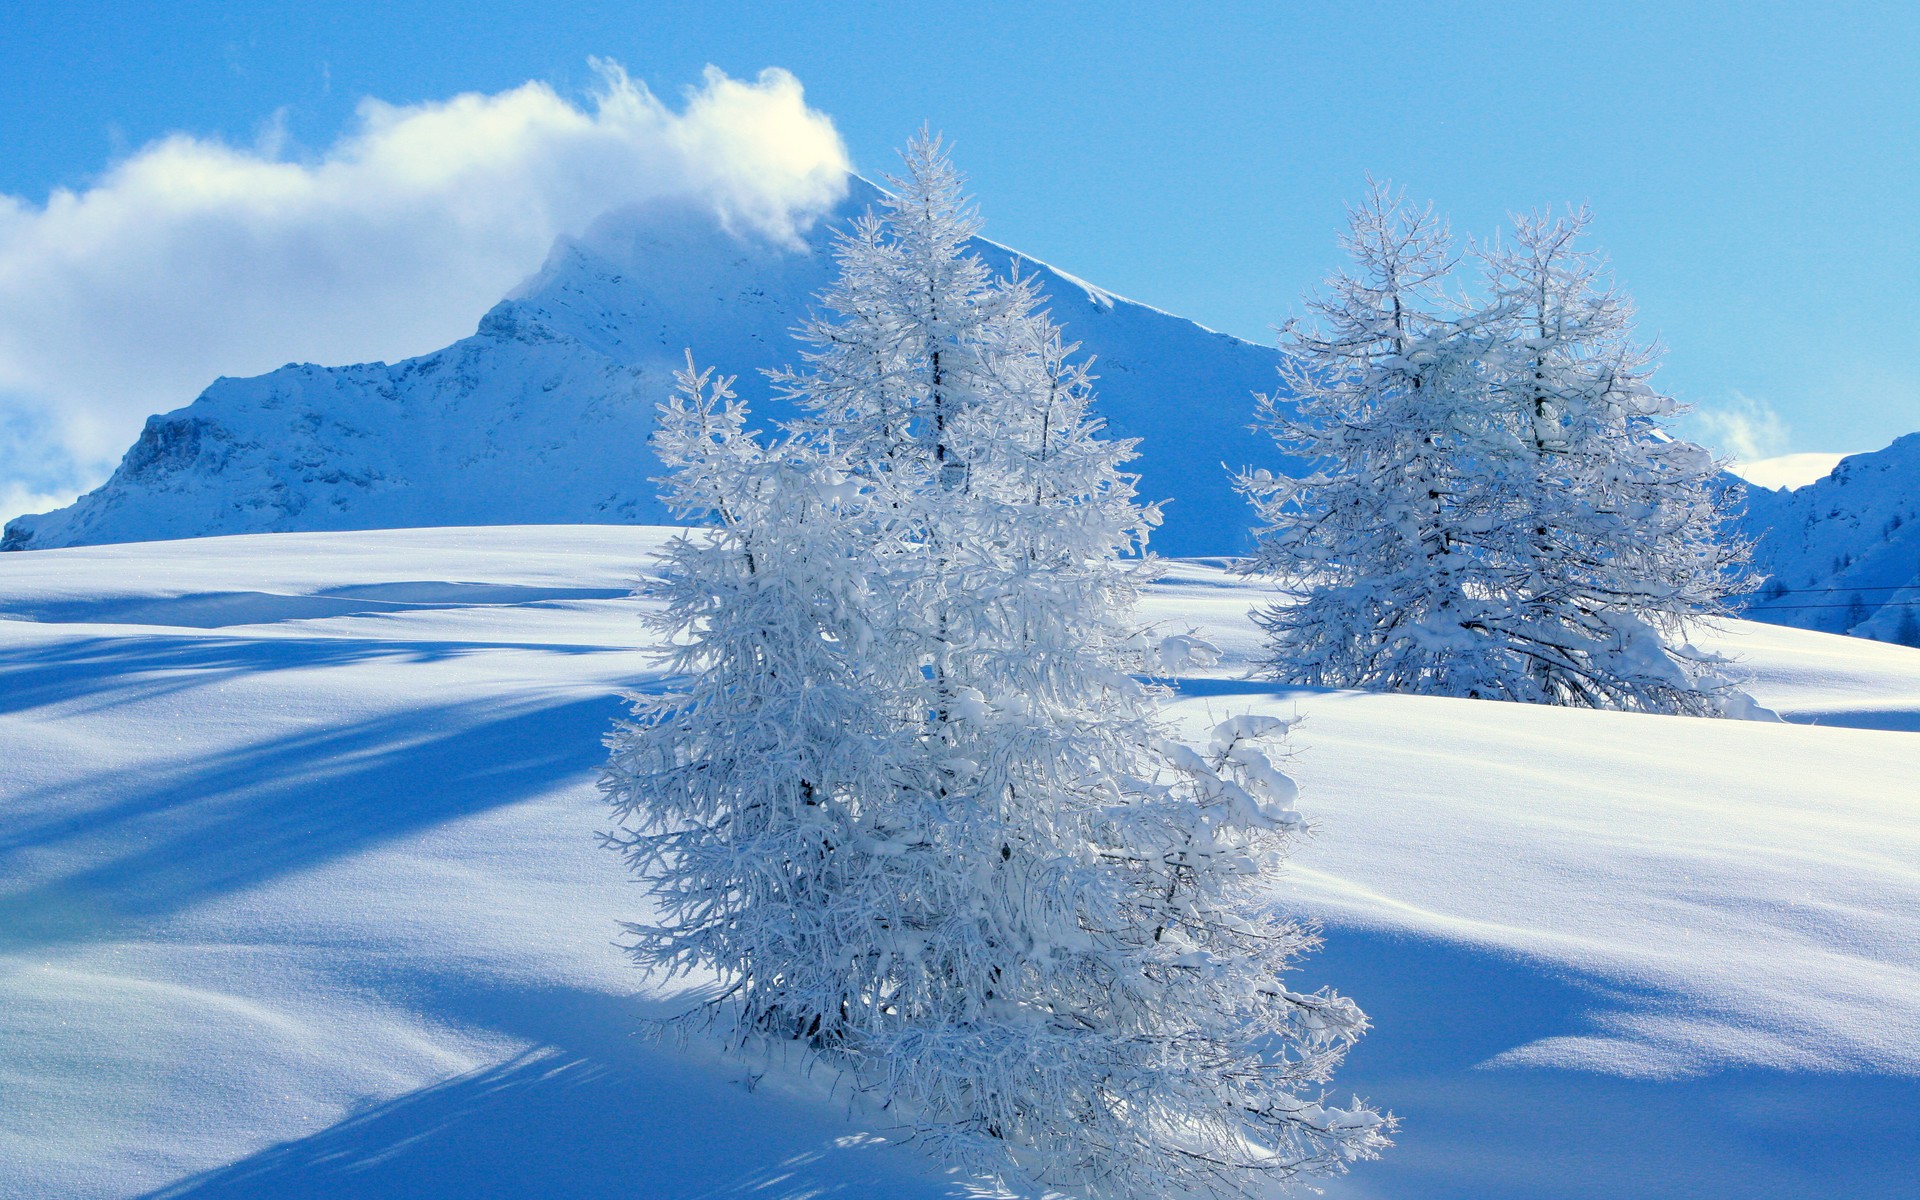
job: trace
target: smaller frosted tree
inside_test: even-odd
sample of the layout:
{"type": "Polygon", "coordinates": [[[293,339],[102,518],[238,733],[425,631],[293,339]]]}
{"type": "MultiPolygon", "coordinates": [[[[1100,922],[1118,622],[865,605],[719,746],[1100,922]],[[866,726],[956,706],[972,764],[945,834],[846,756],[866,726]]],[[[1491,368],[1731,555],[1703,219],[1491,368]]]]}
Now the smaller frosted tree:
{"type": "Polygon", "coordinates": [[[1491,613],[1486,564],[1477,542],[1496,517],[1488,466],[1501,452],[1482,364],[1490,346],[1487,319],[1447,296],[1442,287],[1456,263],[1444,225],[1430,208],[1418,209],[1372,180],[1366,199],[1352,209],[1341,243],[1353,263],[1306,305],[1316,323],[1291,322],[1283,329],[1283,391],[1258,398],[1257,420],[1286,452],[1309,467],[1298,479],[1251,471],[1236,481],[1259,513],[1255,550],[1243,570],[1271,576],[1303,594],[1298,602],[1263,607],[1254,617],[1267,634],[1267,669],[1277,676],[1313,686],[1366,687],[1474,696],[1496,694],[1503,668],[1482,635],[1491,613]]]}
{"type": "Polygon", "coordinates": [[[1286,395],[1259,398],[1259,419],[1309,470],[1297,480],[1250,472],[1239,479],[1262,519],[1248,571],[1275,576],[1301,596],[1255,614],[1268,634],[1268,671],[1302,683],[1700,715],[1722,712],[1733,695],[1713,659],[1686,644],[1690,624],[1723,612],[1723,597],[1744,588],[1745,546],[1724,539],[1712,457],[1664,432],[1677,405],[1648,386],[1656,355],[1632,340],[1630,305],[1604,280],[1602,263],[1577,246],[1588,217],[1519,219],[1512,239],[1479,252],[1486,283],[1479,299],[1450,298],[1441,287],[1454,264],[1438,221],[1373,185],[1343,241],[1358,270],[1334,277],[1329,295],[1311,302],[1318,328],[1287,327],[1286,395]]]}
{"type": "Polygon", "coordinates": [[[1491,631],[1515,661],[1505,686],[1510,698],[1539,702],[1696,715],[1718,715],[1731,694],[1717,659],[1692,649],[1686,639],[1695,623],[1727,613],[1726,597],[1751,587],[1745,568],[1749,547],[1729,532],[1716,481],[1721,466],[1701,447],[1669,436],[1665,426],[1681,411],[1677,401],[1649,386],[1659,354],[1633,337],[1631,303],[1608,278],[1603,259],[1580,245],[1592,217],[1583,208],[1558,219],[1542,214],[1514,217],[1511,236],[1480,251],[1490,309],[1496,313],[1500,352],[1490,360],[1491,385],[1513,436],[1514,452],[1495,465],[1502,512],[1488,530],[1483,551],[1499,568],[1503,608],[1491,631]]]}

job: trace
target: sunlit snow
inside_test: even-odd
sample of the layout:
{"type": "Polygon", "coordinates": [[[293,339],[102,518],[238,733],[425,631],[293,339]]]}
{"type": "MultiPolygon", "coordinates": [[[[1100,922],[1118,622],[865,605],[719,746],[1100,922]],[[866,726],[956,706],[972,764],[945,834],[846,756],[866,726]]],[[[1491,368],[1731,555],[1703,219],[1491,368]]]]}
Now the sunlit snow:
{"type": "MultiPolygon", "coordinates": [[[[592,785],[620,687],[647,687],[653,671],[628,588],[662,531],[641,527],[513,527],[270,535],[59,550],[0,557],[0,1196],[359,1196],[936,1197],[964,1189],[823,1079],[796,1080],[635,1033],[683,989],[640,978],[615,947],[618,920],[644,915],[646,899],[593,837],[608,821],[592,785]]],[[[1920,1099],[1920,650],[1741,622],[1706,642],[1744,658],[1755,695],[1789,724],[1666,718],[1415,697],[1287,691],[1244,679],[1255,635],[1244,614],[1260,592],[1209,561],[1184,561],[1149,596],[1147,617],[1210,651],[1181,654],[1177,715],[1189,737],[1240,713],[1295,717],[1300,811],[1318,828],[1276,887],[1279,902],[1327,922],[1327,946],[1298,970],[1300,987],[1330,982],[1356,997],[1377,1023],[1337,1080],[1404,1118],[1397,1147],[1328,1190],[1336,1197],[1893,1196],[1910,1187],[1920,1154],[1908,1115],[1920,1099]]]]}

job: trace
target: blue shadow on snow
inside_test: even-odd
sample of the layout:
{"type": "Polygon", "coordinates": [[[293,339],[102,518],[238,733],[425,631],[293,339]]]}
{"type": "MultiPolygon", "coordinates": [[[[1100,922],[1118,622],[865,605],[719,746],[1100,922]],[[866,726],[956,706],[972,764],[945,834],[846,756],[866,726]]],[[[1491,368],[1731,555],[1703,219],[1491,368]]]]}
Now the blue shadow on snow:
{"type": "Polygon", "coordinates": [[[1291,985],[1310,989],[1326,982],[1359,1001],[1375,1024],[1335,1078],[1335,1096],[1357,1093],[1403,1119],[1397,1143],[1380,1162],[1359,1164],[1350,1177],[1327,1185],[1328,1200],[1779,1200],[1913,1196],[1920,1165],[1920,1133],[1908,1116],[1920,1106],[1920,1078],[1736,1068],[1682,1078],[1640,1079],[1558,1068],[1480,1066],[1494,1055],[1547,1037],[1596,1033],[1593,1014],[1602,1009],[1665,1008],[1666,997],[1629,991],[1573,974],[1555,975],[1538,964],[1464,945],[1365,929],[1329,927],[1324,948],[1301,962],[1291,985]]]}
{"type": "Polygon", "coordinates": [[[744,1072],[693,1063],[635,1033],[644,1017],[663,1015],[635,1002],[586,991],[552,988],[515,992],[449,980],[424,981],[423,1000],[439,1013],[533,1039],[540,1047],[506,1062],[381,1104],[309,1137],[270,1148],[243,1160],[169,1185],[144,1200],[302,1200],[306,1198],[551,1198],[555,1200],[721,1200],[728,1197],[793,1200],[827,1197],[927,1200],[971,1194],[963,1184],[930,1181],[923,1165],[817,1110],[748,1093],[744,1072]]]}
{"type": "Polygon", "coordinates": [[[341,587],[318,593],[293,594],[252,591],[211,592],[172,596],[69,600],[35,600],[10,602],[0,614],[45,623],[133,624],[210,629],[301,620],[490,605],[529,605],[543,602],[618,599],[632,594],[628,588],[564,588],[463,582],[413,581],[341,587]]]}
{"type": "MultiPolygon", "coordinates": [[[[117,929],[445,822],[531,797],[594,768],[604,757],[600,739],[622,708],[618,697],[609,697],[449,703],[301,730],[174,766],[109,771],[63,783],[59,789],[119,798],[76,815],[10,823],[0,835],[0,873],[12,855],[50,849],[92,854],[93,863],[0,898],[0,948],[53,944],[113,935],[117,929]]],[[[0,656],[0,685],[9,701],[43,705],[67,696],[106,700],[116,689],[187,688],[235,675],[385,656],[418,657],[461,652],[458,647],[336,639],[162,639],[111,639],[45,649],[45,662],[31,653],[0,656]]],[[[31,792],[19,797],[22,811],[61,806],[31,792]]]]}

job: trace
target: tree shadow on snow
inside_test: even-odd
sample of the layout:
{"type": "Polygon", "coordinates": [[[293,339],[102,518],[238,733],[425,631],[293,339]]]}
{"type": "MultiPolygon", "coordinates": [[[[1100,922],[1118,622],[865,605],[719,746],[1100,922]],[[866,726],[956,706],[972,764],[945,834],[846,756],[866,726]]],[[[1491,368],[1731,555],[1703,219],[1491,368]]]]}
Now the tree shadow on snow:
{"type": "Polygon", "coordinates": [[[635,1032],[643,1017],[664,1015],[634,1001],[564,988],[506,991],[442,980],[427,986],[434,1009],[536,1041],[540,1047],[504,1063],[383,1103],[307,1138],[277,1145],[239,1162],[180,1181],[149,1195],[146,1200],[290,1200],[311,1197],[521,1197],[710,1200],[750,1196],[766,1200],[804,1200],[830,1196],[925,1200],[971,1194],[963,1185],[929,1181],[920,1161],[882,1151],[884,1140],[833,1120],[840,1114],[748,1092],[745,1068],[714,1067],[682,1058],[635,1032]]]}
{"type": "Polygon", "coordinates": [[[133,624],[208,629],[346,616],[381,615],[399,612],[495,605],[526,605],[544,602],[619,599],[632,594],[628,588],[573,588],[439,581],[410,581],[333,588],[323,592],[294,594],[253,591],[206,592],[174,596],[141,596],[98,599],[9,601],[1,614],[43,623],[133,624]]]}
{"type": "Polygon", "coordinates": [[[1283,701],[1338,694],[1342,689],[1303,686],[1268,680],[1232,678],[1180,678],[1172,681],[1173,688],[1180,699],[1222,696],[1246,696],[1255,695],[1283,701]]]}
{"type": "Polygon", "coordinates": [[[434,663],[489,651],[524,649],[557,654],[632,654],[632,649],[607,645],[371,639],[339,637],[207,637],[156,635],[129,637],[96,637],[0,647],[0,714],[23,712],[58,704],[79,705],[77,712],[103,712],[118,705],[170,696],[236,679],[279,671],[317,669],[368,663],[434,663]]]}
{"type": "Polygon", "coordinates": [[[1920,732],[1920,709],[1889,709],[1885,710],[1849,710],[1781,711],[1782,718],[1789,723],[1901,732],[1920,732]]]}
{"type": "MultiPolygon", "coordinates": [[[[1588,1031],[1597,1004],[1637,999],[1578,976],[1554,977],[1533,964],[1467,947],[1363,930],[1333,929],[1326,949],[1303,963],[1290,982],[1304,988],[1329,979],[1358,998],[1377,1022],[1336,1080],[1338,1094],[1357,1091],[1400,1115],[1405,1125],[1386,1158],[1326,1184],[1329,1200],[1580,1200],[1593,1197],[1770,1199],[1905,1195],[1918,1147],[1902,1115],[1920,1099],[1920,1080],[1746,1069],[1678,1079],[1631,1079],[1574,1070],[1482,1067],[1491,1055],[1540,1038],[1588,1031]]],[[[633,1031],[660,1007],[564,987],[506,991],[481,981],[422,977],[410,1001],[446,1020],[497,1029],[541,1047],[518,1058],[379,1105],[320,1132],[160,1189],[145,1200],[294,1200],[309,1197],[503,1197],[809,1200],[828,1196],[901,1200],[978,1195],[957,1179],[932,1179],[917,1158],[881,1151],[884,1141],[844,1121],[841,1107],[748,1092],[742,1067],[723,1067],[658,1046],[633,1031]]]]}
{"type": "MultiPolygon", "coordinates": [[[[1184,678],[1171,681],[1176,692],[1181,699],[1220,697],[1260,696],[1279,701],[1299,700],[1338,693],[1344,689],[1312,688],[1264,680],[1184,678]]],[[[1883,731],[1920,732],[1920,709],[1847,710],[1809,710],[1782,709],[1779,714],[1787,723],[1831,726],[1883,731]]]]}
{"type": "MultiPolygon", "coordinates": [[[[77,853],[92,864],[0,897],[0,947],[49,944],[111,935],[123,923],[151,918],[445,822],[530,798],[595,767],[604,757],[600,739],[622,707],[617,696],[563,699],[537,697],[437,705],[286,734],[171,766],[146,764],[63,782],[59,789],[118,797],[108,804],[38,822],[14,821],[0,837],[0,875],[9,857],[48,850],[77,853]]],[[[164,666],[254,674],[263,668],[249,657],[261,652],[284,664],[289,647],[276,643],[209,644],[197,655],[180,646],[129,648],[120,657],[96,652],[94,666],[138,673],[164,666]]],[[[300,642],[292,657],[303,664],[344,661],[340,655],[396,653],[391,644],[357,643],[329,647],[300,642]]],[[[44,797],[22,795],[21,811],[34,812],[44,797]]],[[[95,684],[73,683],[83,693],[95,684]]]]}

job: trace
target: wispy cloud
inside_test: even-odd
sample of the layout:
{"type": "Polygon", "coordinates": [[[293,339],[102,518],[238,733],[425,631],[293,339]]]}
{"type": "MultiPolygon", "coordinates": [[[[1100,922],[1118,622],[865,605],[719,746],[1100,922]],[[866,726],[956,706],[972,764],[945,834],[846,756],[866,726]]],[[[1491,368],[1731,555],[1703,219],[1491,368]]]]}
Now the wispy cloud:
{"type": "Polygon", "coordinates": [[[734,226],[784,240],[843,195],[849,163],[831,120],[806,105],[799,81],[777,69],[743,82],[711,69],[676,110],[612,64],[599,63],[600,87],[580,104],[542,84],[409,106],[362,100],[354,128],[318,156],[290,159],[280,121],[270,117],[252,148],[176,134],[135,151],[83,191],[56,190],[43,205],[0,194],[0,515],[97,481],[132,439],[145,415],[181,406],[216,376],[259,373],[291,360],[333,363],[398,358],[430,350],[471,332],[478,315],[539,264],[553,240],[615,207],[665,196],[708,203],[734,226]]]}
{"type": "Polygon", "coordinates": [[[1775,410],[1763,400],[1736,391],[1717,403],[1697,405],[1688,416],[1700,439],[1736,462],[1751,462],[1780,456],[1789,448],[1789,431],[1787,425],[1775,410]]]}

